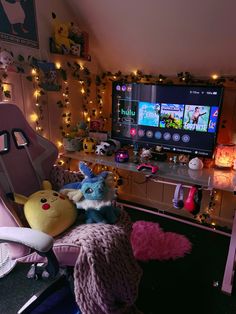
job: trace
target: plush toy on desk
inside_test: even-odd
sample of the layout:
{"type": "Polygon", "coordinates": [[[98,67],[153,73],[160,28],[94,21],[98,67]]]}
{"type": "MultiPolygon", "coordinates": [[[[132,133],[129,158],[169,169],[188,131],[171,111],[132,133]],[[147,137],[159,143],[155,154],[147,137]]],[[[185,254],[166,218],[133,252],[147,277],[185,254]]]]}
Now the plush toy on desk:
{"type": "Polygon", "coordinates": [[[24,205],[24,213],[27,220],[31,228],[44,232],[52,236],[58,235],[64,231],[74,223],[77,217],[77,211],[74,204],[64,195],[58,192],[52,190],[51,185],[49,181],[43,181],[43,190],[38,191],[34,193],[28,197],[18,194],[14,194],[14,200],[16,203],[24,205]]]}
{"type": "Polygon", "coordinates": [[[81,162],[79,164],[79,168],[85,178],[81,182],[77,182],[65,185],[61,191],[62,193],[67,195],[76,205],[78,209],[85,209],[86,221],[88,223],[105,223],[114,224],[117,220],[119,216],[120,212],[119,208],[113,206],[112,203],[116,196],[112,174],[106,171],[101,172],[99,175],[95,175],[89,167],[85,163],[81,162]]]}

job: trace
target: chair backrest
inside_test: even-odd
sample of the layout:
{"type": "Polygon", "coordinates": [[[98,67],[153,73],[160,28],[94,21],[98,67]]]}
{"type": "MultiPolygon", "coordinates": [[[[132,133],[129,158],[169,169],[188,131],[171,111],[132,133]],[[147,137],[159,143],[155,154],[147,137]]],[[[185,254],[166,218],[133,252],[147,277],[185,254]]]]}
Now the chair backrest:
{"type": "Polygon", "coordinates": [[[58,151],[56,147],[53,143],[39,135],[30,126],[20,109],[15,105],[7,103],[0,103],[0,188],[0,226],[16,226],[21,224],[15,212],[14,206],[12,204],[6,197],[6,193],[14,192],[28,196],[40,189],[42,180],[50,178],[50,173],[58,155],[58,151]]]}

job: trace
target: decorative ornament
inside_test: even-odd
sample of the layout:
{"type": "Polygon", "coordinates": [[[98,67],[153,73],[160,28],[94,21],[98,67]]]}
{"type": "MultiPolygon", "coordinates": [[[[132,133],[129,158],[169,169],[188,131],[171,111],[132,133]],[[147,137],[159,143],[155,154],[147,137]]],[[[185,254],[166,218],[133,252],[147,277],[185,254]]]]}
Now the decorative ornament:
{"type": "Polygon", "coordinates": [[[198,157],[194,157],[196,158],[191,159],[188,165],[190,169],[195,170],[201,170],[203,167],[204,166],[202,161],[198,157]]]}
{"type": "Polygon", "coordinates": [[[13,65],[14,61],[13,54],[7,51],[8,50],[4,50],[0,52],[0,69],[9,70],[10,66],[13,65]]]}

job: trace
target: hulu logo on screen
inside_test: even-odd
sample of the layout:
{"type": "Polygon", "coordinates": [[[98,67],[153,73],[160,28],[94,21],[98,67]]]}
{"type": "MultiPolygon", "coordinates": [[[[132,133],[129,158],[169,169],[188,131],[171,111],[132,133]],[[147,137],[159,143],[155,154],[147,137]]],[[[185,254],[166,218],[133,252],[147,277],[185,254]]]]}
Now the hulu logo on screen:
{"type": "Polygon", "coordinates": [[[121,114],[125,116],[135,116],[135,111],[134,111],[131,109],[124,110],[122,107],[121,112],[121,114]]]}

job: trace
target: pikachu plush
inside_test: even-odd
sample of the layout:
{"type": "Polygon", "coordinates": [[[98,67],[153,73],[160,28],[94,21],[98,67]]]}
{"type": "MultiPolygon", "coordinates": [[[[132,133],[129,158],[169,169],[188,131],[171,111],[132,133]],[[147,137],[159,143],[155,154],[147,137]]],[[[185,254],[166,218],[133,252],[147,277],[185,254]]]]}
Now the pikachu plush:
{"type": "Polygon", "coordinates": [[[77,211],[75,205],[64,195],[53,190],[51,185],[49,181],[43,181],[43,190],[38,191],[32,194],[28,197],[18,194],[14,194],[14,199],[16,203],[24,205],[24,213],[27,220],[31,228],[44,232],[52,236],[58,235],[64,231],[74,223],[77,217],[77,211]]]}

